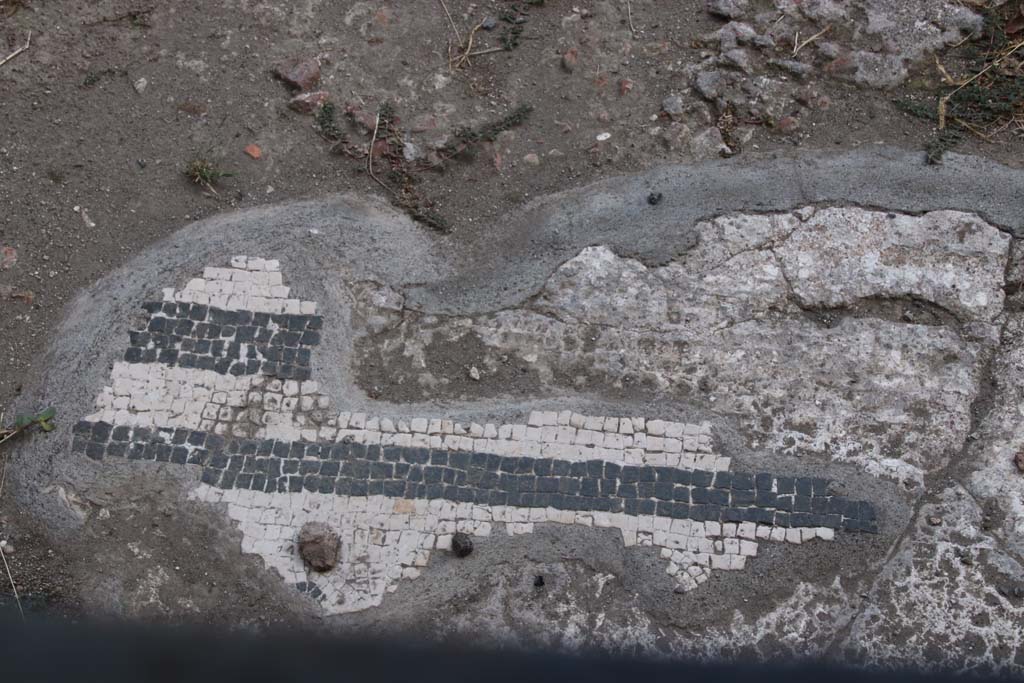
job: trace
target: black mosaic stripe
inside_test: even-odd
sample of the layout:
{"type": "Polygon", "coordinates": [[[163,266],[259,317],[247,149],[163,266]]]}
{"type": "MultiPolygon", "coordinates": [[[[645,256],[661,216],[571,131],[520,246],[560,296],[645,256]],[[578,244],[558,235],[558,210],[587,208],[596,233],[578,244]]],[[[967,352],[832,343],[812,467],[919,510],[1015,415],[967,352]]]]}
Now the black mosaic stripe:
{"type": "Polygon", "coordinates": [[[226,438],[199,431],[119,427],[82,421],[75,426],[72,450],[99,461],[106,457],[201,465],[203,482],[214,486],[274,492],[310,492],[356,496],[379,495],[525,507],[551,507],[562,510],[620,512],[702,521],[749,522],[785,527],[819,527],[877,533],[876,513],[872,504],[831,495],[827,479],[641,466],[626,466],[599,460],[575,461],[389,446],[369,446],[353,443],[316,443],[226,438]]]}
{"type": "Polygon", "coordinates": [[[142,307],[150,314],[144,328],[130,332],[130,345],[124,356],[125,361],[131,363],[161,363],[167,365],[216,371],[221,374],[250,375],[259,373],[283,379],[308,380],[310,376],[311,347],[320,344],[323,316],[306,315],[254,313],[250,311],[230,311],[198,304],[159,302],[148,302],[142,307]]]}
{"type": "Polygon", "coordinates": [[[295,584],[294,583],[294,588],[300,593],[308,594],[312,598],[322,603],[326,597],[318,586],[312,582],[300,582],[295,584]]]}

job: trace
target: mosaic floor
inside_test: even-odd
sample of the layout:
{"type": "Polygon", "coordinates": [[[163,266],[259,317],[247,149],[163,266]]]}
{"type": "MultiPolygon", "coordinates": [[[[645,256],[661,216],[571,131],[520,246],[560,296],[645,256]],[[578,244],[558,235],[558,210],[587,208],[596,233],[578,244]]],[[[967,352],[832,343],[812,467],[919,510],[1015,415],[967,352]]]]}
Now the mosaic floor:
{"type": "Polygon", "coordinates": [[[173,463],[201,470],[201,484],[191,493],[195,499],[222,504],[244,535],[243,551],[260,555],[288,583],[316,598],[327,613],[353,612],[377,605],[403,580],[416,579],[428,564],[432,551],[449,549],[453,534],[529,533],[540,523],[571,524],[619,529],[625,546],[657,546],[679,592],[696,589],[716,570],[741,570],[757,556],[761,541],[797,543],[828,541],[838,532],[877,532],[873,505],[833,494],[828,480],[732,471],[729,457],[716,452],[711,426],[629,416],[601,416],[535,411],[521,424],[459,424],[443,416],[393,417],[332,411],[311,370],[324,325],[315,303],[293,297],[276,260],[237,256],[226,267],[210,266],[180,289],[164,289],[162,301],[140,303],[148,315],[145,326],[130,333],[129,346],[96,401],[96,411],[75,426],[72,451],[96,460],[113,458],[173,463]],[[298,529],[311,520],[328,523],[342,539],[338,567],[323,574],[307,570],[297,552],[298,529]]]}

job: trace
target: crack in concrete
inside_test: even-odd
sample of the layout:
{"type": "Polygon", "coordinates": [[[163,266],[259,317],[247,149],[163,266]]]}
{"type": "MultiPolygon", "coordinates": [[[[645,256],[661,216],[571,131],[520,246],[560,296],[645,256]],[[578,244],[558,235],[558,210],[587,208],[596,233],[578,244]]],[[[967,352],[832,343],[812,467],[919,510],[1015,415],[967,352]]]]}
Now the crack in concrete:
{"type": "MultiPolygon", "coordinates": [[[[1010,321],[1009,311],[1005,305],[1001,314],[1003,320],[998,336],[998,343],[989,356],[984,368],[977,398],[972,403],[970,413],[972,417],[971,427],[961,447],[961,458],[956,462],[951,461],[949,469],[949,478],[958,484],[973,500],[980,510],[984,511],[986,504],[979,500],[963,477],[961,473],[954,471],[954,465],[969,462],[968,452],[979,430],[994,408],[997,388],[993,372],[996,359],[1003,351],[1007,341],[1006,334],[1010,321]]],[[[1014,262],[1013,253],[1022,246],[1019,239],[1013,237],[1009,248],[1003,275],[1003,289],[1006,302],[1010,300],[1010,289],[1016,286],[1011,277],[1014,262]]],[[[1000,530],[981,530],[994,540],[1002,551],[1024,565],[1024,556],[1010,548],[1000,530]]]]}
{"type": "MultiPolygon", "coordinates": [[[[879,582],[906,542],[917,529],[917,523],[924,508],[937,503],[947,486],[942,486],[941,490],[931,490],[930,482],[955,483],[970,496],[973,502],[983,511],[984,506],[955,471],[969,461],[972,438],[992,410],[993,402],[986,403],[995,391],[995,383],[992,371],[997,355],[1002,352],[1009,320],[1005,306],[1000,314],[1004,319],[998,334],[998,343],[988,349],[977,391],[968,411],[971,418],[970,426],[960,446],[958,457],[950,458],[940,470],[927,475],[922,494],[914,503],[913,510],[904,528],[895,538],[871,580],[869,595],[875,597],[879,589],[879,582]]],[[[857,620],[861,618],[873,602],[865,600],[832,639],[826,649],[830,656],[841,657],[839,651],[848,639],[857,620]]],[[[981,534],[990,538],[1000,550],[1023,564],[1024,559],[1009,548],[1000,534],[980,529],[981,534]]],[[[1003,273],[1003,289],[1005,294],[1009,284],[1013,260],[1010,256],[1019,245],[1018,240],[1012,237],[1003,273]]]]}

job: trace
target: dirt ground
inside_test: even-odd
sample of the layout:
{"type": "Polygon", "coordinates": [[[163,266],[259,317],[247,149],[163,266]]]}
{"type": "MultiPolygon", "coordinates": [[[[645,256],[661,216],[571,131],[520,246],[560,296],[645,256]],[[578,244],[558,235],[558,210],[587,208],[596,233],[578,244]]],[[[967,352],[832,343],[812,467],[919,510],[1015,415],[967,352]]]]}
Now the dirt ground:
{"type": "MultiPolygon", "coordinates": [[[[773,45],[747,50],[755,63],[715,66],[753,82],[767,74],[773,81],[739,107],[694,90],[695,66],[719,59],[723,46],[706,37],[726,24],[697,0],[576,1],[428,0],[353,2],[235,0],[156,2],[121,0],[3,0],[0,4],[0,59],[32,40],[27,49],[0,67],[0,247],[10,247],[0,269],[0,412],[41,369],[34,361],[74,294],[185,224],[222,211],[351,191],[381,195],[430,219],[423,229],[442,244],[485,250],[494,238],[492,222],[534,197],[658,165],[716,157],[789,155],[803,149],[841,150],[881,144],[923,151],[935,138],[935,122],[906,112],[908,100],[931,108],[942,76],[930,52],[906,61],[907,76],[883,87],[846,78],[834,67],[846,48],[898,50],[883,37],[858,30],[867,19],[859,15],[832,20],[779,13],[775,3],[755,1],[747,14],[763,36],[775,31],[773,45]],[[326,116],[296,112],[288,106],[293,91],[275,75],[275,68],[292,58],[320,61],[320,85],[335,109],[334,128],[326,116]],[[198,159],[225,175],[206,185],[186,177],[185,168],[198,159]],[[767,62],[796,58],[810,66],[803,77],[767,62]],[[502,120],[524,105],[532,109],[514,120],[502,120]],[[840,57],[819,45],[835,38],[840,57]],[[372,178],[366,154],[373,140],[372,178]],[[486,52],[462,61],[462,52],[486,52]],[[830,31],[800,47],[828,25],[830,31]],[[472,47],[459,48],[472,32],[472,47]]],[[[3,505],[0,529],[15,549],[10,562],[23,590],[74,610],[74,590],[62,580],[58,549],[50,548],[17,511],[3,505]]],[[[1010,125],[990,140],[966,135],[955,149],[1018,167],[1024,165],[1024,137],[1010,125]]]]}

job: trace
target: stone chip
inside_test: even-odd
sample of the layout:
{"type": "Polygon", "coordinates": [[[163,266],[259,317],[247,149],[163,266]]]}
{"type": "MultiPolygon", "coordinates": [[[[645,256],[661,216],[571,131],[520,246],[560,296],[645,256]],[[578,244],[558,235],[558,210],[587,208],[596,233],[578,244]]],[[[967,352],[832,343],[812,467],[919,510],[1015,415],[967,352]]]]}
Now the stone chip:
{"type": "Polygon", "coordinates": [[[299,533],[298,542],[299,553],[303,560],[314,570],[321,573],[329,571],[336,566],[340,547],[340,539],[326,523],[320,522],[310,522],[303,525],[299,533]]]}

